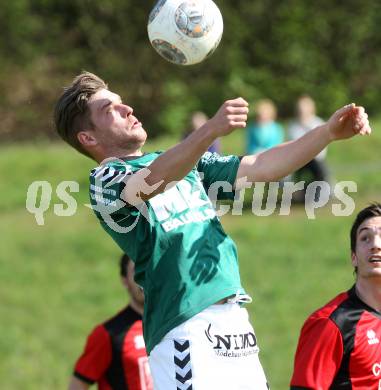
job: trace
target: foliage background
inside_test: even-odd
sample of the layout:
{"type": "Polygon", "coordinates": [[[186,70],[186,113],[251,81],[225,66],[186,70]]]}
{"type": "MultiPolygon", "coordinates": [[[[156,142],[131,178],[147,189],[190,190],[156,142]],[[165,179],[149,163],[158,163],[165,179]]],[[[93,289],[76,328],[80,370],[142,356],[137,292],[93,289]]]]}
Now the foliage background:
{"type": "Polygon", "coordinates": [[[54,137],[51,122],[52,106],[61,88],[83,69],[97,73],[131,105],[153,135],[169,133],[179,135],[184,127],[188,113],[194,109],[202,109],[212,116],[224,99],[242,95],[251,102],[262,97],[270,97],[277,103],[282,117],[291,116],[295,98],[302,93],[310,93],[317,101],[320,114],[326,116],[343,103],[354,101],[365,105],[372,115],[377,112],[381,94],[381,66],[380,47],[381,3],[376,0],[321,1],[317,2],[298,0],[224,0],[216,1],[224,16],[225,32],[220,46],[210,59],[201,64],[189,67],[178,67],[168,63],[156,54],[149,44],[146,31],[147,18],[155,1],[149,0],[17,0],[3,3],[0,15],[1,34],[0,39],[0,87],[2,91],[0,98],[0,140],[33,138],[42,133],[54,137]]]}

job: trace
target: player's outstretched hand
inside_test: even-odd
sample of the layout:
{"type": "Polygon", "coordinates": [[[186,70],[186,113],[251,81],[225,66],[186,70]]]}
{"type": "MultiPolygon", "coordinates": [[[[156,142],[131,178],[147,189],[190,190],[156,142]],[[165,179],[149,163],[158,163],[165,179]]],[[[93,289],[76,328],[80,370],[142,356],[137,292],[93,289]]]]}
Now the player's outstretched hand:
{"type": "Polygon", "coordinates": [[[353,103],[343,107],[335,112],[328,121],[328,129],[331,140],[335,140],[346,139],[358,134],[363,135],[368,135],[372,132],[368,120],[368,116],[363,107],[357,106],[353,103]]]}
{"type": "Polygon", "coordinates": [[[221,136],[231,133],[234,129],[241,128],[246,128],[247,116],[249,111],[247,102],[242,98],[240,97],[235,99],[225,101],[215,115],[208,121],[208,125],[212,128],[218,133],[217,136],[221,136]]]}

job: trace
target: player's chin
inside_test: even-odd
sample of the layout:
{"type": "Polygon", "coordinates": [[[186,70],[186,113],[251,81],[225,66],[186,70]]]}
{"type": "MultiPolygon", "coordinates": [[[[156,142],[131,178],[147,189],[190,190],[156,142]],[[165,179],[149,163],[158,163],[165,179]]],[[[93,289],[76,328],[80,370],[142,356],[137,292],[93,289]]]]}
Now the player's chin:
{"type": "Polygon", "coordinates": [[[145,130],[141,127],[138,129],[134,131],[136,132],[130,135],[138,142],[142,142],[143,143],[145,142],[147,138],[147,134],[145,130]]]}
{"type": "Polygon", "coordinates": [[[139,132],[139,134],[144,141],[147,139],[147,133],[143,127],[140,127],[139,132]]]}
{"type": "Polygon", "coordinates": [[[375,267],[370,271],[368,276],[371,278],[376,279],[381,283],[381,267],[375,267]]]}
{"type": "Polygon", "coordinates": [[[136,125],[127,130],[128,135],[134,137],[140,137],[147,138],[147,134],[145,130],[142,126],[141,124],[137,125],[136,125]]]}

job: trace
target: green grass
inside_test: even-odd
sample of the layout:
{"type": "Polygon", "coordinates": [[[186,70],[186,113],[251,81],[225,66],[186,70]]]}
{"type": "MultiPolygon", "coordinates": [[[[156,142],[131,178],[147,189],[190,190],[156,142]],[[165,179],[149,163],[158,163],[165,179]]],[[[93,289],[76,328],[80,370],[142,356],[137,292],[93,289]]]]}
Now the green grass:
{"type": "Polygon", "coordinates": [[[261,357],[273,389],[285,389],[291,374],[293,356],[299,331],[306,316],[339,291],[351,285],[352,279],[349,257],[347,230],[350,224],[349,219],[335,219],[328,215],[320,217],[315,221],[307,220],[303,213],[296,211],[292,217],[273,217],[257,218],[247,214],[241,217],[231,217],[225,223],[238,246],[241,263],[241,272],[244,285],[254,299],[253,304],[248,307],[262,348],[261,357]]]}
{"type": "MultiPolygon", "coordinates": [[[[87,334],[95,324],[112,315],[126,303],[126,294],[119,282],[117,264],[119,250],[99,226],[91,211],[83,205],[87,202],[87,175],[94,163],[61,144],[38,143],[34,145],[11,145],[1,148],[0,163],[2,179],[0,186],[1,237],[0,260],[1,335],[0,340],[0,388],[10,390],[48,390],[65,388],[75,360],[80,353],[87,334]],[[33,215],[25,209],[26,191],[34,180],[49,180],[53,189],[63,180],[78,181],[81,191],[73,195],[77,202],[77,213],[70,217],[57,217],[53,211],[53,204],[61,202],[53,193],[50,207],[45,216],[45,226],[37,226],[33,215]]],[[[222,218],[225,229],[237,243],[240,260],[243,284],[255,300],[248,308],[261,346],[261,358],[273,390],[286,389],[291,375],[293,356],[300,327],[307,315],[353,282],[352,270],[350,265],[348,234],[353,217],[333,217],[329,205],[318,211],[316,220],[308,220],[302,207],[293,208],[290,216],[257,217],[248,210],[241,216],[226,215],[222,218]]],[[[355,197],[357,210],[372,200],[379,199],[381,186],[379,149],[381,142],[381,136],[376,127],[374,136],[335,144],[329,149],[329,161],[337,181],[354,179],[358,184],[358,192],[355,197]]],[[[225,153],[242,153],[242,134],[238,132],[222,141],[225,153]]],[[[146,149],[163,149],[177,140],[160,139],[146,149]]]]}

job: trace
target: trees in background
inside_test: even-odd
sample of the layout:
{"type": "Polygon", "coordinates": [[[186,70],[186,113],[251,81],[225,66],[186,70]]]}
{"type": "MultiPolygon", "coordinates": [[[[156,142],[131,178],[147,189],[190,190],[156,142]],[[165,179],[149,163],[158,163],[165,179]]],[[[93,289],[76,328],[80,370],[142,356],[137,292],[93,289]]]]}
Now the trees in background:
{"type": "Polygon", "coordinates": [[[154,2],[145,0],[16,0],[2,5],[0,16],[0,89],[0,139],[23,139],[40,134],[54,137],[52,122],[52,108],[61,88],[83,69],[97,73],[132,106],[152,135],[168,133],[178,136],[183,131],[189,111],[201,109],[212,115],[225,98],[241,95],[250,101],[269,96],[276,102],[282,117],[291,116],[296,97],[303,93],[310,93],[318,103],[319,113],[323,116],[342,104],[353,101],[365,105],[370,113],[377,113],[381,94],[381,3],[377,0],[313,1],[297,0],[215,0],[223,14],[225,26],[223,38],[217,51],[204,63],[188,67],[179,67],[162,60],[150,46],[146,30],[147,19],[154,2]]]}

